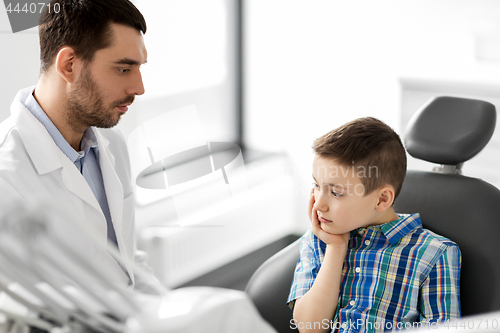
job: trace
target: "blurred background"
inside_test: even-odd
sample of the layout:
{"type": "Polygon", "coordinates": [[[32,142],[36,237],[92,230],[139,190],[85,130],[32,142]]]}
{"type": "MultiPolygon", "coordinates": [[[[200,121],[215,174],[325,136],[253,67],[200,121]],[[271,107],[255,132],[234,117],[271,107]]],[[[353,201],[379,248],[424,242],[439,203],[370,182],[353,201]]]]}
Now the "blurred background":
{"type": "MultiPolygon", "coordinates": [[[[137,211],[138,246],[147,251],[157,276],[168,286],[209,285],[243,289],[250,275],[262,261],[301,235],[309,224],[305,210],[311,185],[312,143],[314,139],[352,119],[367,116],[380,118],[404,137],[406,125],[413,114],[432,97],[444,95],[483,99],[500,107],[500,2],[493,0],[358,0],[352,1],[324,0],[137,0],[134,2],[146,18],[148,30],[144,37],[148,53],[148,62],[142,69],[146,93],[138,98],[117,127],[127,139],[141,124],[189,105],[196,107],[201,134],[207,142],[228,142],[238,145],[244,164],[230,168],[226,176],[220,169],[177,189],[151,190],[137,188],[137,211]],[[231,185],[235,179],[245,182],[244,190],[236,193],[227,187],[227,175],[231,185]],[[180,207],[191,222],[189,226],[179,225],[180,207]]],[[[39,69],[39,50],[37,28],[12,34],[4,6],[0,10],[0,122],[10,115],[9,107],[18,89],[37,84],[39,69]]],[[[463,167],[464,175],[481,178],[500,188],[500,131],[497,130],[491,141],[482,152],[463,167]]],[[[434,166],[409,158],[409,168],[429,170],[434,166]]],[[[187,131],[179,135],[179,142],[194,134],[187,131]]],[[[159,140],[156,145],[168,144],[159,140]]]]}

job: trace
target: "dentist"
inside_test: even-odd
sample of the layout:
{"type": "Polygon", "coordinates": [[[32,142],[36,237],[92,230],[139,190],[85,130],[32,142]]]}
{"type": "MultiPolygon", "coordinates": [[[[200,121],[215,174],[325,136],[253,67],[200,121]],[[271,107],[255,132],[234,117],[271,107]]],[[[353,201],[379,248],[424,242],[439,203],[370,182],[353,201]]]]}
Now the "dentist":
{"type": "MultiPolygon", "coordinates": [[[[134,197],[127,151],[123,137],[113,128],[138,96],[144,93],[140,67],[148,60],[143,38],[146,28],[145,20],[137,8],[128,0],[53,0],[42,14],[39,26],[41,69],[38,85],[19,91],[11,106],[11,116],[0,124],[0,201],[5,204],[11,200],[34,201],[41,199],[53,203],[66,211],[75,223],[83,223],[96,231],[101,241],[116,245],[122,257],[145,267],[146,255],[136,251],[134,232],[134,197]]],[[[149,293],[158,282],[153,275],[141,279],[134,275],[130,263],[122,267],[106,252],[101,253],[90,246],[81,249],[82,253],[99,264],[109,277],[118,283],[149,293]]],[[[79,235],[67,234],[68,239],[79,235]]]]}

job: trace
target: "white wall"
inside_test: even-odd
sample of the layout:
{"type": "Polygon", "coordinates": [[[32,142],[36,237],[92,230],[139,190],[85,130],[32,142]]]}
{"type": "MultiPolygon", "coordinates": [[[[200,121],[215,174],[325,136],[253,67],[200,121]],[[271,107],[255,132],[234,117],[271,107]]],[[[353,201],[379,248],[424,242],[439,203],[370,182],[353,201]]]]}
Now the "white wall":
{"type": "Polygon", "coordinates": [[[10,106],[18,90],[36,84],[38,80],[39,70],[39,49],[38,30],[36,27],[13,35],[4,4],[0,5],[0,64],[2,64],[2,69],[0,72],[0,122],[7,118],[10,114],[10,106]]]}
{"type": "MultiPolygon", "coordinates": [[[[7,118],[10,114],[10,106],[18,90],[30,86],[37,84],[39,73],[39,47],[38,32],[35,28],[27,31],[14,34],[9,31],[1,30],[2,24],[0,24],[0,64],[2,64],[2,69],[0,72],[0,122],[7,118]]],[[[5,9],[1,3],[0,8],[0,19],[2,19],[5,9]]]]}
{"type": "Polygon", "coordinates": [[[248,9],[246,57],[247,65],[246,134],[251,146],[265,150],[279,150],[289,153],[301,185],[296,214],[300,228],[306,227],[305,206],[310,182],[311,146],[314,139],[352,119],[364,116],[374,116],[384,121],[401,133],[400,77],[420,77],[452,80],[457,79],[481,82],[500,80],[500,69],[497,62],[479,62],[475,51],[477,31],[500,32],[500,2],[492,0],[359,0],[353,1],[331,0],[253,0],[245,2],[248,9]]]}

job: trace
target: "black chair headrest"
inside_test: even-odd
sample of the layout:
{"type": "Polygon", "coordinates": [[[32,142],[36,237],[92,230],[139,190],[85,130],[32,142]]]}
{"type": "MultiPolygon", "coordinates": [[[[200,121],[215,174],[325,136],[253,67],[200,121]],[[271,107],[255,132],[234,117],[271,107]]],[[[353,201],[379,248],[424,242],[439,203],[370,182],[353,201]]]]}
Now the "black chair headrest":
{"type": "Polygon", "coordinates": [[[409,122],[405,139],[405,145],[408,152],[413,157],[434,163],[446,165],[457,165],[470,159],[480,152],[489,141],[494,131],[496,122],[496,110],[494,105],[488,102],[477,100],[452,97],[437,97],[419,110],[409,122]]]}

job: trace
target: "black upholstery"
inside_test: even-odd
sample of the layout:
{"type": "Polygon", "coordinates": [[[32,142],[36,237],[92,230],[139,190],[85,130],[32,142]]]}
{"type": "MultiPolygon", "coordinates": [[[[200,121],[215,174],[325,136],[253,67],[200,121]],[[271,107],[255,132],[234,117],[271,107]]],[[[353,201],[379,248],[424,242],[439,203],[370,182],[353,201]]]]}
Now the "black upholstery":
{"type": "MultiPolygon", "coordinates": [[[[424,227],[449,238],[458,244],[462,253],[461,289],[461,307],[463,316],[500,310],[500,191],[495,187],[481,180],[456,174],[434,172],[408,171],[401,192],[395,202],[395,211],[401,213],[420,213],[424,227]]],[[[492,104],[481,101],[450,97],[441,97],[432,101],[419,111],[410,122],[405,142],[408,151],[412,156],[436,163],[459,165],[477,154],[489,141],[495,127],[496,119],[496,110],[492,104]]],[[[300,239],[266,261],[253,275],[246,290],[257,306],[263,317],[280,332],[298,332],[289,328],[292,313],[285,304],[289,291],[295,265],[299,255],[300,239]]]]}
{"type": "Polygon", "coordinates": [[[495,106],[488,102],[476,100],[452,97],[438,97],[419,110],[410,121],[405,139],[405,145],[409,154],[416,158],[435,163],[449,165],[455,165],[465,162],[480,152],[489,141],[495,129],[496,117],[495,106]]]}
{"type": "MultiPolygon", "coordinates": [[[[460,247],[462,254],[461,287],[461,302],[462,316],[500,310],[500,268],[498,264],[500,257],[500,191],[493,186],[479,179],[453,174],[410,171],[406,175],[402,190],[395,203],[396,212],[420,213],[423,226],[456,242],[460,247]]],[[[433,100],[416,113],[410,122],[405,142],[408,153],[414,157],[439,164],[458,165],[478,154],[490,140],[496,125],[496,107],[489,102],[452,97],[440,97],[433,100]]]]}
{"type": "Polygon", "coordinates": [[[458,175],[427,172],[409,171],[405,179],[402,190],[394,205],[397,212],[420,213],[423,226],[456,242],[460,247],[462,254],[461,287],[461,301],[462,315],[468,315],[487,312],[500,309],[500,191],[493,186],[481,180],[458,175]]]}
{"type": "Polygon", "coordinates": [[[252,276],[245,290],[251,298],[264,319],[268,321],[279,333],[283,333],[292,332],[296,333],[299,331],[290,329],[290,322],[292,319],[292,310],[287,306],[286,302],[291,285],[296,264],[299,256],[300,244],[300,238],[276,254],[263,263],[252,276]]]}

